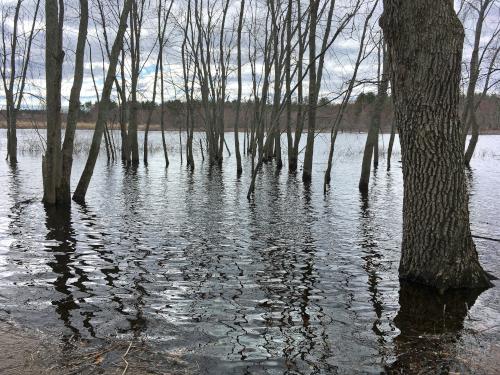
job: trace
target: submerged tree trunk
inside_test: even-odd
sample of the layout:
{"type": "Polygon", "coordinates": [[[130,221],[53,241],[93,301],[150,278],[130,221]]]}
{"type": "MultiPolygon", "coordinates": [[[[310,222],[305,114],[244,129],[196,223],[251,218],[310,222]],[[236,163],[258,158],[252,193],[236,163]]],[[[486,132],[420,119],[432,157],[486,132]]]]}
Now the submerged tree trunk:
{"type": "Polygon", "coordinates": [[[242,171],[242,167],[240,150],[239,143],[239,131],[238,127],[239,125],[241,104],[242,90],[242,72],[241,49],[241,41],[243,22],[244,13],[245,5],[245,0],[241,0],[240,13],[237,34],[237,72],[238,86],[236,116],[234,127],[235,149],[236,158],[237,164],[237,176],[241,175],[242,171]]]}
{"type": "MultiPolygon", "coordinates": [[[[296,172],[297,168],[299,148],[300,141],[302,134],[304,122],[303,103],[303,83],[301,78],[303,75],[303,59],[305,51],[305,39],[307,38],[308,28],[307,23],[303,33],[302,30],[301,17],[298,17],[297,23],[298,35],[298,46],[297,69],[297,76],[299,77],[297,85],[297,109],[295,131],[293,143],[293,148],[290,156],[289,157],[289,172],[296,172]]],[[[301,15],[301,4],[299,0],[297,3],[297,13],[301,15]]]]}
{"type": "Polygon", "coordinates": [[[389,171],[391,167],[391,163],[392,153],[395,137],[395,122],[393,119],[391,126],[391,131],[390,136],[387,153],[387,171],[389,171]]]}
{"type": "Polygon", "coordinates": [[[471,137],[465,153],[464,158],[464,162],[466,166],[470,166],[470,162],[474,153],[475,148],[477,144],[479,136],[479,123],[478,125],[476,114],[474,109],[470,112],[471,137]]]}
{"type": "Polygon", "coordinates": [[[384,12],[381,22],[388,48],[392,76],[391,80],[394,98],[395,119],[401,141],[404,186],[402,251],[399,272],[400,278],[429,285],[442,290],[454,288],[484,288],[491,285],[487,275],[481,267],[471,234],[469,221],[468,198],[465,177],[461,126],[458,114],[459,88],[464,30],[453,8],[453,2],[428,0],[412,1],[384,0],[384,12]]]}
{"type": "Polygon", "coordinates": [[[369,23],[378,5],[378,0],[373,5],[370,12],[369,12],[364,21],[363,30],[359,44],[357,57],[354,66],[353,72],[341,104],[339,108],[331,130],[330,139],[330,147],[328,156],[327,167],[324,176],[324,181],[323,188],[325,194],[327,192],[330,184],[331,176],[331,172],[333,164],[333,157],[338,131],[351,96],[357,76],[358,71],[363,58],[365,47],[365,41],[369,28],[369,23]]]}
{"type": "Polygon", "coordinates": [[[110,97],[115,76],[117,61],[122,47],[123,39],[127,26],[127,20],[132,4],[132,0],[126,0],[124,4],[118,28],[118,31],[110,54],[109,65],[104,84],[100,103],[98,116],[88,158],[85,167],[73,196],[73,200],[79,203],[84,203],[86,194],[94,169],[97,160],[106,122],[108,118],[111,101],[110,97]]]}
{"type": "Polygon", "coordinates": [[[2,46],[4,50],[2,54],[2,62],[0,65],[0,75],[2,79],[5,95],[7,131],[7,158],[13,166],[17,161],[17,115],[19,111],[23,100],[27,73],[30,62],[31,53],[31,49],[35,34],[35,27],[40,4],[40,0],[36,1],[30,30],[27,35],[18,32],[18,23],[23,21],[20,17],[22,0],[17,0],[12,23],[12,31],[10,36],[10,51],[7,50],[7,45],[6,41],[9,37],[6,31],[6,22],[10,17],[3,18],[1,28],[2,46]],[[24,49],[18,51],[18,42],[24,37],[24,49]],[[7,73],[7,54],[10,52],[10,74],[7,73]],[[19,72],[15,69],[19,67],[19,72]]]}
{"type": "MultiPolygon", "coordinates": [[[[143,147],[143,159],[145,164],[149,163],[148,162],[148,138],[151,121],[153,112],[156,106],[155,104],[157,88],[158,72],[159,71],[160,55],[162,52],[161,46],[157,58],[155,68],[153,87],[152,99],[151,106],[148,111],[148,115],[145,129],[143,147]]],[[[161,44],[163,41],[160,39],[159,43],[161,44]]]]}
{"type": "Polygon", "coordinates": [[[73,83],[70,95],[65,134],[62,152],[62,169],[61,178],[57,192],[57,202],[61,204],[69,204],[71,200],[70,186],[73,157],[73,152],[74,140],[80,107],[80,94],[82,86],[84,73],[84,66],[85,44],[87,39],[88,19],[88,0],[80,0],[80,20],[75,60],[75,67],[73,83]]]}
{"type": "Polygon", "coordinates": [[[319,2],[318,0],[310,0],[310,25],[309,38],[309,82],[308,115],[308,128],[304,162],[302,180],[305,182],[311,182],[315,134],[317,97],[316,80],[316,64],[315,60],[316,56],[316,31],[317,17],[319,2]]]}
{"type": "Polygon", "coordinates": [[[378,152],[378,138],[382,111],[384,106],[387,95],[388,83],[388,64],[385,51],[384,50],[383,65],[383,70],[378,87],[378,91],[371,115],[370,127],[368,132],[364,151],[360,178],[358,188],[363,193],[367,193],[370,177],[370,170],[372,155],[374,160],[374,170],[378,162],[377,158],[378,152]]]}
{"type": "Polygon", "coordinates": [[[64,9],[59,7],[57,0],[46,0],[45,7],[46,29],[45,66],[46,82],[46,101],[47,133],[47,145],[46,152],[42,159],[42,169],[44,193],[43,198],[44,203],[49,204],[56,204],[56,192],[61,172],[61,90],[62,64],[64,57],[64,53],[62,49],[62,25],[64,14],[64,9]]]}
{"type": "Polygon", "coordinates": [[[130,41],[131,63],[131,99],[129,109],[128,141],[128,145],[131,155],[130,160],[133,164],[137,164],[139,161],[138,136],[138,111],[137,90],[141,64],[140,43],[140,39],[142,23],[142,11],[139,11],[137,1],[134,1],[130,15],[130,24],[131,28],[130,41]]]}

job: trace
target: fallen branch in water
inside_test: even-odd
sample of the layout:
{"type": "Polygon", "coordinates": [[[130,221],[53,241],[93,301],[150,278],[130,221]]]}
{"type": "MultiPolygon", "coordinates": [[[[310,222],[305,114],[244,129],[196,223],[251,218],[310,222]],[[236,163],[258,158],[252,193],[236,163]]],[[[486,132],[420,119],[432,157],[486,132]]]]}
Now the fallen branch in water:
{"type": "Polygon", "coordinates": [[[122,373],[122,375],[124,375],[126,372],[128,368],[129,364],[127,360],[125,358],[128,354],[132,345],[132,341],[131,341],[126,351],[122,357],[122,358],[126,365],[122,373]]]}
{"type": "Polygon", "coordinates": [[[474,238],[476,238],[488,240],[498,242],[500,242],[500,239],[493,238],[489,237],[474,235],[471,236],[474,238]]]}

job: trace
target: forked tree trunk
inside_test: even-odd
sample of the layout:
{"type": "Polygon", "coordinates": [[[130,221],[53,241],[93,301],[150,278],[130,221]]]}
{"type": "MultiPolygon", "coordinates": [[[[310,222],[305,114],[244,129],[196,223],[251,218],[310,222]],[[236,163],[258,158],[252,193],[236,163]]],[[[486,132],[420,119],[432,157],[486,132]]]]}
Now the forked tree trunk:
{"type": "Polygon", "coordinates": [[[468,195],[465,179],[463,149],[458,111],[461,64],[464,30],[453,8],[453,1],[422,0],[416,1],[384,0],[384,13],[380,21],[388,47],[391,70],[391,79],[394,97],[395,119],[401,141],[404,186],[402,251],[399,272],[400,278],[429,285],[442,290],[457,288],[484,288],[490,286],[490,281],[479,263],[469,224],[468,195]]]}

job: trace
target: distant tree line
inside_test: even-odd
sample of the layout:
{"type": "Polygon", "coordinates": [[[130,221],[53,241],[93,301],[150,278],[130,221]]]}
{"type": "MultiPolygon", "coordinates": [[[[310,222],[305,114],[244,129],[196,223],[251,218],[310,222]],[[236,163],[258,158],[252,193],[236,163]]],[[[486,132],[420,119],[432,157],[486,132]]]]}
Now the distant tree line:
{"type": "MultiPolygon", "coordinates": [[[[377,95],[371,92],[366,92],[358,95],[354,101],[347,104],[344,116],[339,126],[341,131],[350,132],[368,132],[372,111],[377,95]]],[[[480,131],[484,133],[500,131],[500,97],[494,94],[484,96],[481,101],[476,112],[477,122],[481,124],[480,131]]],[[[177,99],[165,101],[164,109],[165,113],[165,130],[179,130],[179,124],[185,121],[186,103],[177,99]]],[[[150,111],[151,115],[150,125],[152,130],[159,130],[161,113],[161,106],[157,103],[150,101],[138,101],[138,122],[140,130],[144,130],[150,111]]],[[[35,109],[21,109],[17,115],[18,124],[19,128],[45,127],[45,110],[35,109]]],[[[329,121],[338,110],[339,104],[332,103],[327,97],[322,97],[318,103],[318,131],[329,131],[329,121]]],[[[79,120],[77,128],[88,129],[94,128],[99,108],[97,103],[88,101],[80,105],[79,120]]],[[[393,120],[393,104],[390,95],[384,103],[381,114],[380,129],[382,133],[390,133],[393,120]]],[[[110,105],[110,129],[118,129],[116,120],[121,112],[120,104],[113,101],[110,105]]],[[[248,113],[254,104],[251,100],[241,102],[240,115],[240,123],[248,122],[248,113]]],[[[236,115],[237,100],[225,103],[225,116],[229,119],[234,119],[236,115]]],[[[203,117],[195,112],[194,117],[194,127],[198,132],[204,129],[203,117]]],[[[297,101],[292,101],[291,106],[292,113],[296,114],[299,110],[297,101]]],[[[465,105],[465,97],[462,95],[459,107],[462,111],[465,105]]],[[[191,105],[195,108],[201,108],[201,103],[195,100],[191,105]]],[[[231,121],[225,127],[226,132],[232,130],[231,121]]],[[[0,118],[7,116],[4,109],[0,113],[0,118]]],[[[6,123],[0,121],[0,127],[5,129],[6,123]]],[[[66,113],[64,109],[61,115],[64,121],[66,113]]],[[[280,119],[281,125],[285,126],[285,119],[280,119]]],[[[302,105],[302,111],[306,106],[302,105]]]]}

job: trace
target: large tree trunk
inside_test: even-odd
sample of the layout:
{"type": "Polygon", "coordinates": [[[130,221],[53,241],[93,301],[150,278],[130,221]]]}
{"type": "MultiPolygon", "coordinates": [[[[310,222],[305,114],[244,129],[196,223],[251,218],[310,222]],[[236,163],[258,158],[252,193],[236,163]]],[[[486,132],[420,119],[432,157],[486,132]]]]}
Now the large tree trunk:
{"type": "Polygon", "coordinates": [[[381,23],[388,46],[395,111],[395,119],[401,141],[404,185],[402,253],[399,270],[400,278],[426,284],[442,290],[454,288],[484,288],[490,286],[489,280],[479,263],[477,254],[470,230],[468,204],[468,196],[463,165],[463,147],[458,109],[462,51],[464,36],[464,30],[454,11],[452,1],[421,0],[417,1],[384,0],[384,12],[381,23]]]}

